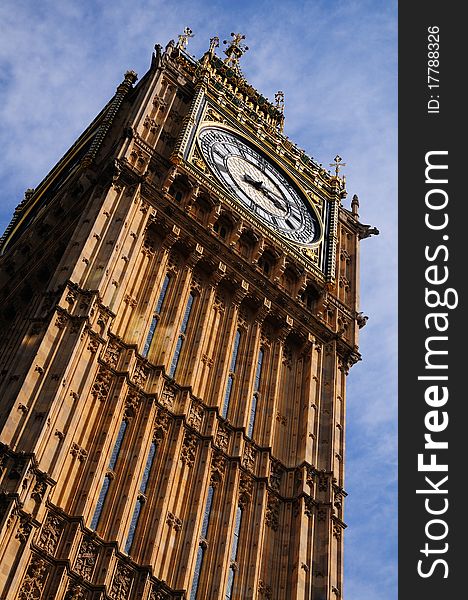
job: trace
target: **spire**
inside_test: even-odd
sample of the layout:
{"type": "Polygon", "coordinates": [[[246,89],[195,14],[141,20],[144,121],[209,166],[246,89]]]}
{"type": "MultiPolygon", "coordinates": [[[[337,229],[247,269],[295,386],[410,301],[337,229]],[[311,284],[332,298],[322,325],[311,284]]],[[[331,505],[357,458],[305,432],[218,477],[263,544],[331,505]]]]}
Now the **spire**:
{"type": "Polygon", "coordinates": [[[359,216],[358,212],[359,206],[359,199],[357,195],[355,194],[352,199],[351,204],[352,214],[357,217],[359,216]]]}

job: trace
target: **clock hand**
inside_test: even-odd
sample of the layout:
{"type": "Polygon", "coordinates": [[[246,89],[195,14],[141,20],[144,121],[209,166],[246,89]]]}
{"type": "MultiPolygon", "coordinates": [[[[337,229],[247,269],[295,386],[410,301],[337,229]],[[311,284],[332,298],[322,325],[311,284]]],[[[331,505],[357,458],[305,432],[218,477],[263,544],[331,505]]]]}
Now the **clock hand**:
{"type": "Polygon", "coordinates": [[[263,190],[263,182],[261,181],[254,180],[249,174],[245,173],[244,176],[244,181],[251,184],[252,185],[257,189],[259,190],[263,190]]]}
{"type": "Polygon", "coordinates": [[[276,194],[267,188],[263,187],[262,186],[261,190],[266,196],[275,206],[277,208],[284,210],[284,202],[282,196],[280,201],[279,199],[280,197],[276,194]]]}

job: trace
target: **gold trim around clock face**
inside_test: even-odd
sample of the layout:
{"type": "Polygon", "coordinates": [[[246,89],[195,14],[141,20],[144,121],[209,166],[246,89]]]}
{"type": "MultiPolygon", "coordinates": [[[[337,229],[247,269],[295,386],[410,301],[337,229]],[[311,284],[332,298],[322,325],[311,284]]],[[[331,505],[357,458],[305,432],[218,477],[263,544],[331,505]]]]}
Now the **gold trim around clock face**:
{"type": "Polygon", "coordinates": [[[203,158],[216,178],[240,204],[282,238],[296,245],[307,247],[315,246],[323,239],[323,223],[316,210],[299,184],[278,162],[254,142],[231,127],[205,121],[200,125],[197,135],[197,145],[203,158]]]}

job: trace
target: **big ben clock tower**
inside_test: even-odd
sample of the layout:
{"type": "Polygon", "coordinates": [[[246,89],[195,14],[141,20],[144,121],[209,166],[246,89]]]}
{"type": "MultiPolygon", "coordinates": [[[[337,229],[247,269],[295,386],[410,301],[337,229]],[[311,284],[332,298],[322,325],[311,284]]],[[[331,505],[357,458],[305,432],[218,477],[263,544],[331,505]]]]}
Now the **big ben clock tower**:
{"type": "Polygon", "coordinates": [[[217,56],[218,37],[199,61],[185,51],[192,32],[187,28],[176,43],[156,48],[150,69],[139,82],[130,70],[107,105],[36,189],[27,191],[2,239],[0,265],[1,338],[0,363],[0,599],[151,600],[335,600],[343,597],[343,535],[346,375],[358,358],[358,330],[365,322],[359,307],[359,243],[377,231],[359,222],[357,197],[345,208],[346,190],[337,155],[332,174],[317,164],[283,134],[283,95],[270,102],[246,81],[238,64],[246,49],[241,34],[231,34],[223,60],[217,56]]]}

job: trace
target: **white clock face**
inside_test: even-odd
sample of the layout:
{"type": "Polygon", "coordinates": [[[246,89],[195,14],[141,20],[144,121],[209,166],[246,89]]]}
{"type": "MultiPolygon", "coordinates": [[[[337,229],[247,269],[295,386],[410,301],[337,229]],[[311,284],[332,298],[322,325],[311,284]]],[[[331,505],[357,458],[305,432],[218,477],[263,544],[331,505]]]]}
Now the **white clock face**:
{"type": "Polygon", "coordinates": [[[320,225],[316,216],[297,190],[274,164],[236,135],[226,130],[215,127],[207,127],[202,129],[199,135],[199,144],[204,157],[213,172],[236,198],[262,221],[286,239],[302,245],[310,245],[320,238],[320,225]]]}

